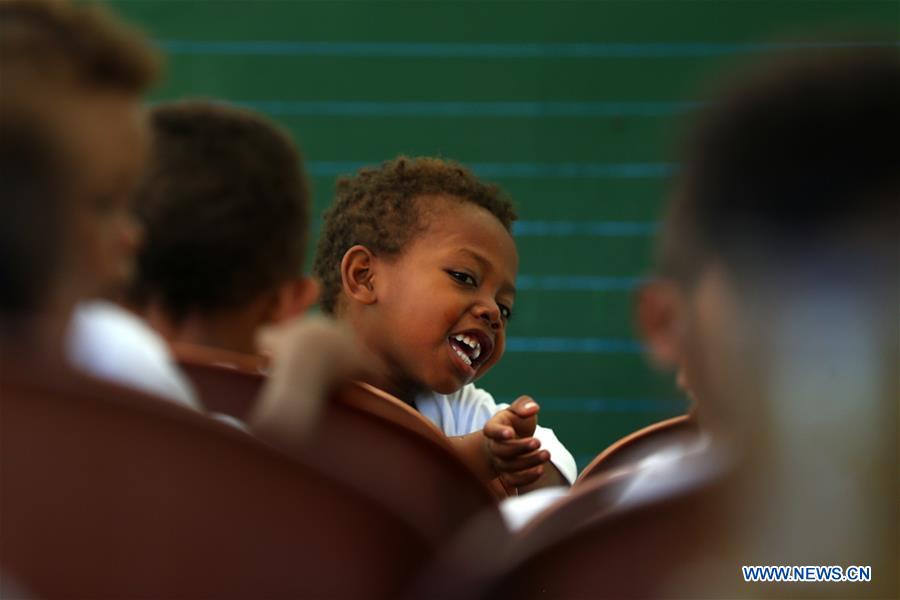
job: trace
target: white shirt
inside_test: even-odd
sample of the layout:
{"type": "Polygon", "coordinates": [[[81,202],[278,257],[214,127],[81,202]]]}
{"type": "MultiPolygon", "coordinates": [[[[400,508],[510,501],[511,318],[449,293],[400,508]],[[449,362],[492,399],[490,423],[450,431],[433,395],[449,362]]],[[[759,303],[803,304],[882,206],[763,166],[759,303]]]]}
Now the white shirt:
{"type": "MultiPolygon", "coordinates": [[[[482,430],[487,421],[496,413],[507,408],[508,404],[497,404],[489,393],[469,383],[458,391],[448,395],[429,393],[418,395],[414,402],[419,412],[435,424],[448,436],[459,436],[482,430]]],[[[538,426],[534,435],[541,443],[541,448],[550,452],[550,461],[569,482],[573,483],[577,475],[577,468],[574,458],[558,439],[551,429],[538,426]]]]}
{"type": "Polygon", "coordinates": [[[187,378],[180,372],[164,339],[137,316],[113,303],[106,301],[92,301],[78,305],[70,322],[67,338],[67,352],[70,362],[77,368],[93,376],[146,392],[175,402],[196,410],[202,410],[196,394],[187,378]]]}

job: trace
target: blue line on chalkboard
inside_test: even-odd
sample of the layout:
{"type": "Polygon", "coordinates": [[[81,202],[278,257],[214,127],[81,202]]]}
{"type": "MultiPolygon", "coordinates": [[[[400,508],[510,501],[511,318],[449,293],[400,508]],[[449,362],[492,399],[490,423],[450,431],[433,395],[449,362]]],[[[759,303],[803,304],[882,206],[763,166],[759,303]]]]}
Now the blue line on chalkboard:
{"type": "Polygon", "coordinates": [[[157,44],[163,51],[172,54],[319,56],[374,58],[410,57],[423,58],[696,58],[759,53],[783,50],[816,49],[891,48],[900,46],[900,42],[823,42],[771,43],[443,43],[421,42],[336,42],[270,41],[260,40],[236,41],[158,40],[157,44]]]}
{"type": "Polygon", "coordinates": [[[641,343],[630,339],[608,338],[576,338],[554,337],[509,337],[506,341],[506,351],[529,353],[537,352],[544,353],[641,353],[645,350],[641,343]]]}
{"type": "MultiPolygon", "coordinates": [[[[673,175],[676,170],[676,165],[669,163],[467,163],[479,176],[495,178],[595,178],[664,178],[673,175]]],[[[350,174],[365,166],[372,166],[372,163],[359,162],[309,161],[306,167],[313,176],[328,177],[350,174]]]]}
{"type": "Polygon", "coordinates": [[[537,276],[524,274],[517,277],[516,284],[517,290],[564,291],[631,291],[650,280],[646,277],[583,276],[559,276],[555,275],[537,276]]]}
{"type": "Polygon", "coordinates": [[[513,223],[513,232],[516,237],[547,236],[592,236],[629,237],[633,236],[642,237],[655,235],[660,230],[660,223],[653,221],[518,221],[513,223]]]}
{"type": "MultiPolygon", "coordinates": [[[[636,398],[614,397],[543,397],[536,394],[534,397],[540,405],[542,411],[585,413],[616,412],[624,413],[637,412],[681,412],[687,409],[687,401],[679,398],[636,398]]],[[[512,403],[517,397],[509,396],[498,396],[494,399],[499,403],[512,403]]]]}
{"type": "Polygon", "coordinates": [[[500,118],[557,118],[602,117],[641,117],[666,116],[691,111],[704,105],[700,102],[654,101],[541,102],[517,101],[479,102],[449,101],[435,101],[431,102],[411,101],[386,102],[380,101],[298,101],[276,100],[233,100],[232,103],[276,116],[312,116],[434,118],[475,117],[500,118]]]}
{"type": "MultiPolygon", "coordinates": [[[[603,237],[645,237],[655,235],[660,230],[660,223],[655,221],[533,221],[526,220],[513,222],[513,234],[517,237],[559,237],[580,236],[603,237]]],[[[320,216],[312,220],[312,229],[317,233],[321,231],[323,221],[320,216]]]]}

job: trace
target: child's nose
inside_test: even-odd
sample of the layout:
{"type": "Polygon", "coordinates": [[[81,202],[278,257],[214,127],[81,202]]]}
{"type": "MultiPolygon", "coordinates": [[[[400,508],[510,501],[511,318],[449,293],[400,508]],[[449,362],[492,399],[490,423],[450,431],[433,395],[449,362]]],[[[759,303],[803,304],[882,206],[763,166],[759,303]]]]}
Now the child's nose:
{"type": "Polygon", "coordinates": [[[476,316],[481,319],[485,320],[489,324],[492,329],[499,329],[502,325],[500,309],[496,304],[490,303],[492,304],[479,304],[476,308],[476,316]]]}

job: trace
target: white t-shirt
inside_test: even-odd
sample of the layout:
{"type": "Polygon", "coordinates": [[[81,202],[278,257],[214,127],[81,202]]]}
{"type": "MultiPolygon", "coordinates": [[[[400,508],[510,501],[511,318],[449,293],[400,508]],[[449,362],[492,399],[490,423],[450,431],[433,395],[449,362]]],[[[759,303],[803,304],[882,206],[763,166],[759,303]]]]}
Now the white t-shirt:
{"type": "Polygon", "coordinates": [[[76,309],[71,320],[67,337],[67,352],[70,362],[77,368],[93,376],[146,392],[175,402],[196,410],[202,410],[196,394],[187,378],[180,372],[166,343],[157,333],[134,314],[113,303],[106,301],[93,301],[80,304],[76,309]]]}
{"type": "MultiPolygon", "coordinates": [[[[508,404],[497,404],[490,394],[471,383],[453,394],[445,395],[434,393],[422,394],[416,397],[414,403],[419,412],[440,428],[448,436],[459,436],[482,430],[487,421],[496,413],[507,408],[508,404]]],[[[541,443],[541,448],[550,452],[550,461],[569,482],[573,483],[577,475],[577,468],[574,458],[558,439],[551,429],[538,426],[534,435],[541,443]]]]}

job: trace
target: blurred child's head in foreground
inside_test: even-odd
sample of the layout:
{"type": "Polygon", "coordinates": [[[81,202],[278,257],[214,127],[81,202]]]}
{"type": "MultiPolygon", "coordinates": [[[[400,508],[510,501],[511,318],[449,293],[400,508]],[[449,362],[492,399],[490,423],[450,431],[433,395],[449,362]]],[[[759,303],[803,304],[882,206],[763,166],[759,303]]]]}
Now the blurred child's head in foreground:
{"type": "MultiPolygon", "coordinates": [[[[689,386],[713,420],[751,423],[781,409],[758,402],[739,402],[736,397],[774,398],[801,378],[797,372],[814,353],[834,351],[833,357],[860,344],[881,344],[879,330],[890,329],[885,295],[896,276],[896,247],[900,193],[900,60],[894,51],[844,50],[782,57],[778,62],[771,61],[730,87],[701,114],[688,141],[678,185],[669,207],[659,258],[660,283],[643,300],[638,312],[658,363],[680,367],[689,386]],[[869,336],[866,340],[852,338],[854,331],[869,336]]],[[[843,366],[855,363],[850,359],[838,361],[843,366]]]]}
{"type": "Polygon", "coordinates": [[[139,98],[157,77],[158,66],[155,54],[141,36],[120,24],[99,8],[70,3],[35,0],[6,0],[0,3],[0,70],[3,82],[2,116],[4,123],[3,171],[15,174],[17,184],[5,190],[0,221],[11,228],[28,223],[32,231],[4,237],[22,247],[4,250],[4,279],[11,276],[10,288],[30,289],[28,300],[20,299],[19,311],[47,309],[51,305],[61,319],[75,301],[100,294],[122,285],[130,277],[133,253],[141,235],[128,210],[131,193],[144,165],[145,129],[139,98]],[[43,176],[62,175],[57,183],[25,180],[43,176]],[[36,258],[38,254],[43,256],[34,266],[14,262],[36,258]],[[52,246],[56,249],[37,252],[31,244],[52,246]],[[43,266],[54,266],[44,273],[43,266]]]}

